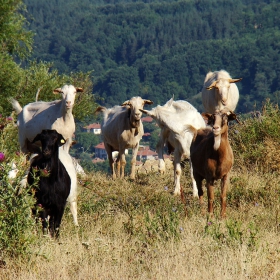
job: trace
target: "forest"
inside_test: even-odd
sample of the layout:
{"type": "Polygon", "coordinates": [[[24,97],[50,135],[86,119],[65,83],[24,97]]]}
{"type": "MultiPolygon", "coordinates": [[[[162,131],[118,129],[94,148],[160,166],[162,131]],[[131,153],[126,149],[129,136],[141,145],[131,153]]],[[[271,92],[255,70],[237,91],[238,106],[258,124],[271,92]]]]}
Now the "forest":
{"type": "Polygon", "coordinates": [[[118,104],[136,95],[151,99],[157,104],[163,104],[174,95],[175,99],[184,99],[193,104],[198,110],[202,111],[200,92],[207,72],[223,69],[227,70],[233,78],[244,78],[238,85],[240,97],[237,113],[244,113],[260,109],[266,99],[278,103],[280,83],[280,29],[280,1],[260,0],[256,1],[244,0],[196,0],[174,1],[130,1],[52,0],[46,1],[24,0],[27,8],[24,14],[29,24],[27,28],[35,33],[31,58],[37,61],[49,62],[61,74],[67,74],[79,71],[89,73],[93,83],[93,92],[95,100],[102,105],[110,106],[118,104]]]}

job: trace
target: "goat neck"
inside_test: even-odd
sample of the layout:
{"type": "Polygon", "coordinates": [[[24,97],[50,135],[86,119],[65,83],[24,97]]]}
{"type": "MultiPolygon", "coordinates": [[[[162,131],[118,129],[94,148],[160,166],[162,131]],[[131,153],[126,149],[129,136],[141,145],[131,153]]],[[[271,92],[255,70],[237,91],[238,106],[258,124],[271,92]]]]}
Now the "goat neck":
{"type": "Polygon", "coordinates": [[[226,115],[224,114],[217,113],[215,114],[214,115],[214,123],[212,131],[214,136],[214,150],[218,150],[223,143],[227,143],[228,139],[228,120],[226,115]]]}
{"type": "Polygon", "coordinates": [[[137,136],[138,135],[141,123],[141,113],[139,118],[138,119],[138,115],[134,115],[130,107],[128,110],[128,116],[130,125],[130,129],[133,134],[133,129],[134,131],[134,136],[137,136]]]}

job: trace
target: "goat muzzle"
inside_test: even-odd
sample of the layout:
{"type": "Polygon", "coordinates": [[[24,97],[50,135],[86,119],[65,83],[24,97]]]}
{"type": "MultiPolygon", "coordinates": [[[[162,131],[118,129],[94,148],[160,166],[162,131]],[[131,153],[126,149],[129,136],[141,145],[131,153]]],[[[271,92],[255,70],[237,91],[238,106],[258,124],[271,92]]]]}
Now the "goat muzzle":
{"type": "Polygon", "coordinates": [[[214,135],[216,136],[220,134],[221,130],[221,128],[219,127],[213,127],[213,129],[212,130],[214,135]]]}
{"type": "Polygon", "coordinates": [[[42,152],[44,156],[48,157],[51,156],[51,151],[49,150],[45,150],[42,152]]]}

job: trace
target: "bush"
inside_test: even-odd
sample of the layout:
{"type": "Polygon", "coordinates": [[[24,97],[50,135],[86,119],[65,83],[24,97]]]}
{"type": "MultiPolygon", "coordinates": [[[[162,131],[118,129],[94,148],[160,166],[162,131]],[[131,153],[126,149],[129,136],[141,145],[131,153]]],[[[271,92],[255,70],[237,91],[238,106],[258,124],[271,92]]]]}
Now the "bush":
{"type": "Polygon", "coordinates": [[[34,232],[35,223],[31,213],[31,209],[34,205],[34,199],[32,195],[30,195],[30,187],[22,187],[20,182],[27,170],[26,160],[25,156],[18,153],[19,145],[18,143],[17,128],[14,124],[12,117],[5,118],[1,116],[0,119],[0,181],[0,259],[10,256],[16,256],[28,253],[31,245],[35,239],[34,232]],[[10,179],[8,176],[12,168],[12,164],[18,167],[18,172],[16,178],[10,179]]]}
{"type": "Polygon", "coordinates": [[[241,125],[233,127],[230,132],[231,143],[235,157],[235,166],[242,166],[251,169],[256,168],[263,172],[271,172],[280,171],[280,152],[277,148],[280,141],[280,117],[278,105],[273,105],[268,99],[263,108],[261,114],[258,118],[248,118],[243,121],[241,125]]]}
{"type": "MultiPolygon", "coordinates": [[[[11,169],[11,164],[5,161],[0,164],[1,175],[0,176],[0,260],[8,256],[17,256],[26,254],[30,252],[31,246],[35,240],[35,236],[34,232],[35,228],[35,221],[31,214],[31,209],[34,205],[35,200],[30,193],[30,187],[22,187],[20,183],[21,180],[24,176],[26,169],[20,168],[15,179],[9,179],[8,174],[11,169]]],[[[20,156],[12,161],[18,166],[24,166],[25,156],[20,156]]]]}

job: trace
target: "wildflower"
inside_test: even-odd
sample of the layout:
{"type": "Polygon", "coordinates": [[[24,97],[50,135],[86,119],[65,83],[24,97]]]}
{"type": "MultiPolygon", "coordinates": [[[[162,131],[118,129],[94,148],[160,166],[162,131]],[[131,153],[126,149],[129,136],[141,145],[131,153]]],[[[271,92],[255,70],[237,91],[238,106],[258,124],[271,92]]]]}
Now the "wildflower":
{"type": "Polygon", "coordinates": [[[9,121],[13,121],[13,118],[11,117],[7,117],[6,120],[9,121]]]}
{"type": "Polygon", "coordinates": [[[166,185],[164,188],[167,192],[168,188],[166,185]]]}
{"type": "Polygon", "coordinates": [[[0,152],[0,162],[3,162],[5,160],[5,156],[4,153],[0,152]]]}
{"type": "Polygon", "coordinates": [[[212,225],[212,222],[209,221],[207,224],[208,224],[208,226],[212,225]]]}
{"type": "Polygon", "coordinates": [[[44,168],[45,169],[41,169],[40,171],[40,175],[43,177],[48,177],[49,175],[49,171],[48,170],[44,168]]]}

